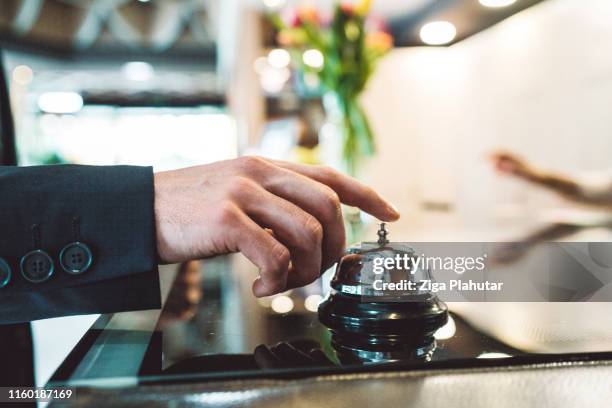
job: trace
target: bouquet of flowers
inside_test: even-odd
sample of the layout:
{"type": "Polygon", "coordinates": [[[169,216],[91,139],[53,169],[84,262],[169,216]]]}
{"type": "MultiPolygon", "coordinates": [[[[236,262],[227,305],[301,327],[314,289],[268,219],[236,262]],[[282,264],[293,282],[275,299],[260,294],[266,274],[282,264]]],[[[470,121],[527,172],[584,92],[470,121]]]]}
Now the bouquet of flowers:
{"type": "Polygon", "coordinates": [[[278,31],[277,41],[294,54],[302,58],[295,58],[303,72],[316,74],[327,97],[333,98],[344,137],[343,144],[343,159],[348,173],[355,176],[360,163],[364,157],[373,154],[375,150],[374,138],[366,115],[358,101],[358,97],[364,89],[376,66],[376,62],[393,47],[392,37],[386,32],[383,22],[367,18],[372,0],[360,0],[355,3],[349,2],[340,2],[335,4],[332,18],[327,22],[322,19],[318,10],[312,7],[300,7],[288,21],[277,14],[272,16],[272,20],[278,31]]]}

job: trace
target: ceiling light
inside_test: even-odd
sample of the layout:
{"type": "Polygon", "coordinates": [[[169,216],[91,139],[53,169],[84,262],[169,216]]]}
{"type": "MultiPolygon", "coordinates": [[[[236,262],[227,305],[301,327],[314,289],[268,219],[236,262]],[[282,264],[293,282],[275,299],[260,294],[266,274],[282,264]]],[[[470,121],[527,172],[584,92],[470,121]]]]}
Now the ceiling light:
{"type": "Polygon", "coordinates": [[[135,61],[126,63],[122,68],[123,76],[127,79],[131,81],[139,81],[141,82],[148,81],[153,78],[155,74],[154,69],[152,65],[146,62],[135,61]]]}
{"type": "Polygon", "coordinates": [[[21,85],[27,85],[32,81],[33,77],[33,72],[31,68],[26,65],[20,65],[15,67],[12,73],[13,79],[16,82],[21,85]]]}
{"type": "Polygon", "coordinates": [[[319,50],[315,49],[309,49],[304,52],[302,57],[304,64],[310,67],[315,69],[319,69],[323,67],[324,61],[324,56],[319,50]]]}
{"type": "Polygon", "coordinates": [[[457,33],[456,27],[452,23],[445,21],[436,21],[425,24],[420,31],[420,38],[425,44],[432,45],[441,45],[449,43],[454,39],[457,33]]]}
{"type": "Polygon", "coordinates": [[[272,300],[271,305],[272,310],[280,314],[287,313],[293,310],[294,305],[293,300],[289,297],[285,295],[281,295],[276,297],[272,300]]]}
{"type": "Polygon", "coordinates": [[[286,0],[263,0],[264,5],[269,8],[278,8],[283,6],[286,2],[286,0]]]}
{"type": "Polygon", "coordinates": [[[480,4],[487,7],[496,8],[505,7],[510,5],[516,2],[516,0],[479,0],[480,4]]]}
{"type": "Polygon", "coordinates": [[[72,92],[47,92],[40,95],[38,99],[38,106],[41,111],[46,113],[65,114],[71,114],[76,113],[82,109],[83,105],[83,99],[78,93],[72,92]]]}
{"type": "Polygon", "coordinates": [[[288,66],[290,62],[291,58],[289,53],[287,50],[280,48],[271,50],[269,53],[267,59],[269,65],[275,68],[284,68],[288,66]]]}

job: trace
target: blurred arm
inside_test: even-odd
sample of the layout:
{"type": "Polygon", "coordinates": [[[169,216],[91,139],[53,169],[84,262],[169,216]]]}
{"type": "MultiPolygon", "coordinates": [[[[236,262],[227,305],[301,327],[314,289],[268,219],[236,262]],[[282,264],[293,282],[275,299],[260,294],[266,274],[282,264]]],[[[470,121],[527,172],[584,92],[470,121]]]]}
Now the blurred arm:
{"type": "Polygon", "coordinates": [[[501,172],[515,176],[531,183],[542,187],[561,195],[570,200],[582,203],[608,207],[612,207],[612,181],[595,186],[590,186],[580,183],[573,179],[562,175],[544,171],[536,168],[532,166],[522,159],[510,153],[502,152],[497,152],[492,157],[493,161],[497,169],[501,172]]]}

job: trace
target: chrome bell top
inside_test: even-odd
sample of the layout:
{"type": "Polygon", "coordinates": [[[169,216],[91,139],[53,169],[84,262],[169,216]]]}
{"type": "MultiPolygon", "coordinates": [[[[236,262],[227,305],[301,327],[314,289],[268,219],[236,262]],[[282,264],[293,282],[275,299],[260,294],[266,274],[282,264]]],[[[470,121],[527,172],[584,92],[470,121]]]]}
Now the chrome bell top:
{"type": "Polygon", "coordinates": [[[409,301],[422,300],[430,296],[430,292],[419,289],[419,282],[425,279],[432,279],[430,270],[415,266],[415,261],[419,256],[414,249],[406,243],[388,241],[388,231],[385,223],[381,223],[378,232],[378,241],[364,242],[350,246],[340,260],[331,283],[333,289],[343,294],[361,296],[373,296],[380,300],[397,301],[409,301]],[[413,287],[409,290],[407,282],[414,282],[413,287]],[[394,261],[388,261],[385,267],[384,262],[390,258],[394,261]]]}

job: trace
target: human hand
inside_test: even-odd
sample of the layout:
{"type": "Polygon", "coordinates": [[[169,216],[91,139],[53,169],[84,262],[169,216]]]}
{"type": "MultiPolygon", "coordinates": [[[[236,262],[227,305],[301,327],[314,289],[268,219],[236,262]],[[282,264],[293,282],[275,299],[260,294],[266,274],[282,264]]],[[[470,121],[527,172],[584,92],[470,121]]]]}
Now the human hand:
{"type": "Polygon", "coordinates": [[[201,270],[202,265],[200,261],[189,261],[179,265],[178,271],[170,290],[159,320],[158,326],[161,326],[178,321],[182,321],[190,319],[196,313],[198,305],[202,297],[202,290],[201,283],[202,279],[201,270]]]}
{"type": "Polygon", "coordinates": [[[260,275],[253,284],[253,292],[257,297],[267,296],[310,283],[337,260],[344,248],[345,234],[340,203],[358,207],[385,222],[399,219],[398,211],[372,189],[345,175],[326,167],[308,166],[253,157],[243,157],[206,165],[155,174],[155,209],[158,255],[162,263],[176,263],[240,251],[260,269],[260,275]]]}
{"type": "Polygon", "coordinates": [[[605,205],[610,203],[610,190],[606,185],[604,188],[594,189],[582,185],[577,181],[572,178],[559,174],[544,171],[536,169],[514,154],[506,152],[495,152],[491,157],[496,168],[501,172],[517,176],[533,184],[547,189],[561,195],[570,200],[588,204],[605,205]]]}
{"type": "Polygon", "coordinates": [[[306,339],[296,340],[288,342],[281,342],[272,346],[268,346],[263,344],[256,347],[254,351],[254,358],[255,362],[259,368],[264,369],[295,368],[318,367],[325,367],[334,366],[334,363],[326,356],[318,342],[306,339]]]}
{"type": "Polygon", "coordinates": [[[496,152],[490,155],[496,169],[503,173],[515,175],[527,179],[531,179],[535,173],[535,172],[526,161],[512,153],[502,151],[496,152]]]}

